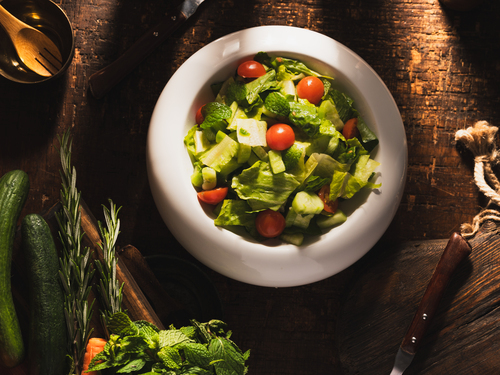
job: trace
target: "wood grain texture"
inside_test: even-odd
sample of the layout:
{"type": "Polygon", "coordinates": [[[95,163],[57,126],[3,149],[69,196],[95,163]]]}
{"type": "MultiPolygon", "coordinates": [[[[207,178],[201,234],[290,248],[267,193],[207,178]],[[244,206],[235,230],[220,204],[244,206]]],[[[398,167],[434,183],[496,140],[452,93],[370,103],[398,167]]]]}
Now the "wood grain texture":
{"type": "MultiPolygon", "coordinates": [[[[23,213],[40,212],[59,201],[60,177],[57,135],[71,127],[74,138],[73,162],[78,172],[78,187],[92,212],[101,220],[102,205],[110,198],[119,206],[122,223],[119,246],[132,244],[145,255],[168,254],[196,262],[179,244],[163,223],[155,207],[148,185],[145,157],[146,139],[150,117],[159,94],[172,75],[192,54],[215,39],[244,28],[262,25],[289,25],[318,31],[341,42],[367,61],[384,81],[396,101],[406,129],[409,153],[408,179],[400,207],[373,258],[387,244],[429,240],[444,241],[464,222],[469,222],[486,202],[473,183],[471,155],[453,142],[455,132],[481,119],[497,124],[500,107],[500,48],[500,2],[487,0],[474,11],[463,13],[442,8],[438,0],[247,0],[206,0],[197,12],[135,70],[100,101],[90,95],[88,85],[89,76],[112,62],[164,16],[176,7],[180,1],[87,0],[71,1],[55,0],[67,13],[74,27],[76,49],[72,65],[60,80],[37,86],[18,85],[0,78],[0,174],[16,168],[24,169],[31,178],[31,191],[23,213]]],[[[277,289],[254,287],[229,279],[201,266],[217,286],[234,339],[243,350],[252,349],[250,373],[276,375],[342,374],[337,337],[339,333],[338,318],[351,304],[343,299],[344,291],[371,269],[362,262],[331,278],[304,287],[277,289]]],[[[474,366],[484,374],[497,374],[494,350],[497,344],[494,336],[496,295],[487,280],[495,274],[495,256],[485,253],[479,291],[461,301],[475,306],[468,316],[478,342],[474,346],[469,339],[460,349],[467,354],[461,367],[474,366]]],[[[427,275],[417,270],[410,271],[419,284],[401,284],[402,271],[394,267],[416,259],[407,252],[394,254],[385,274],[370,279],[380,287],[373,300],[386,293],[394,297],[406,293],[418,301],[427,275]]],[[[418,268],[435,266],[437,248],[425,247],[418,268]]],[[[444,351],[450,339],[460,338],[461,331],[449,330],[450,334],[435,342],[444,351]]],[[[407,318],[401,318],[402,326],[412,318],[412,308],[408,305],[407,318]]],[[[404,333],[404,326],[392,344],[397,348],[404,333]]],[[[375,312],[371,306],[366,312],[366,324],[375,312]]],[[[392,311],[397,305],[378,306],[392,311]]],[[[469,275],[473,270],[463,269],[469,275]]]]}
{"type": "MultiPolygon", "coordinates": [[[[377,258],[349,290],[338,323],[338,345],[341,351],[340,356],[345,374],[377,374],[390,373],[397,350],[410,323],[438,261],[446,245],[447,239],[423,242],[412,242],[391,247],[377,249],[377,258]],[[395,268],[397,272],[386,272],[395,268]]],[[[448,373],[459,374],[494,373],[500,369],[500,361],[493,353],[497,351],[498,331],[498,282],[500,275],[496,266],[498,262],[497,250],[500,243],[500,238],[497,227],[489,222],[471,242],[472,253],[454,273],[440,303],[435,316],[412,363],[404,374],[439,374],[448,373]]]]}

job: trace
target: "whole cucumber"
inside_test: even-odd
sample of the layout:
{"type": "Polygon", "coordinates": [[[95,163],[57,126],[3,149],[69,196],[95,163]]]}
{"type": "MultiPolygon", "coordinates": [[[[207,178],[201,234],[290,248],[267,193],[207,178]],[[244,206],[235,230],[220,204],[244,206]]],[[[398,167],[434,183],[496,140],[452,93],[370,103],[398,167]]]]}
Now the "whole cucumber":
{"type": "Polygon", "coordinates": [[[67,339],[64,309],[64,297],[59,274],[59,259],[53,238],[49,227],[43,217],[37,214],[28,214],[23,218],[21,226],[22,249],[28,272],[30,317],[28,351],[28,356],[30,367],[30,375],[52,375],[64,373],[67,339]]]}
{"type": "Polygon", "coordinates": [[[23,341],[20,326],[13,301],[11,285],[11,269],[13,245],[17,223],[22,209],[26,201],[29,190],[29,180],[27,175],[24,171],[18,170],[7,172],[0,180],[0,363],[7,367],[14,367],[21,363],[25,354],[23,341]]]}

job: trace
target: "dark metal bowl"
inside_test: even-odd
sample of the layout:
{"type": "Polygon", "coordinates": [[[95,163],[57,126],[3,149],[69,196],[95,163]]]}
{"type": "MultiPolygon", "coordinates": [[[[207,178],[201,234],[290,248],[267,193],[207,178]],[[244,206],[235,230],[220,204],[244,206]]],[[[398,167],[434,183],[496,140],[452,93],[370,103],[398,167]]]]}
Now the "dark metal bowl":
{"type": "Polygon", "coordinates": [[[9,80],[20,83],[31,84],[38,83],[53,79],[62,75],[71,63],[74,53],[74,36],[72,26],[65,12],[57,5],[49,0],[3,0],[0,4],[7,10],[22,21],[46,34],[56,45],[60,50],[63,60],[62,68],[55,75],[48,77],[41,76],[25,68],[21,62],[11,41],[2,27],[0,27],[0,74],[9,80]]]}

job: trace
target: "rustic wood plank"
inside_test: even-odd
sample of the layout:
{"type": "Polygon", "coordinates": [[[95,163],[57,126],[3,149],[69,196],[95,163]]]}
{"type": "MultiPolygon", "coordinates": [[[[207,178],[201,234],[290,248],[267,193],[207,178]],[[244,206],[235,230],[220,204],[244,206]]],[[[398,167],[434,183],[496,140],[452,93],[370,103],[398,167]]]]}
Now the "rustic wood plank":
{"type": "MultiPolygon", "coordinates": [[[[411,321],[433,271],[446,245],[447,240],[412,242],[387,248],[378,248],[375,263],[354,284],[350,290],[338,321],[338,344],[341,351],[340,357],[346,374],[372,374],[389,373],[393,365],[396,352],[411,321]]],[[[404,374],[438,374],[442,373],[469,374],[473,371],[490,371],[495,368],[500,368],[500,361],[493,355],[500,332],[497,326],[499,295],[497,285],[500,275],[494,264],[498,263],[498,248],[500,241],[497,227],[490,222],[471,240],[472,254],[456,271],[442,300],[435,318],[412,364],[404,374]]]]}
{"type": "MultiPolygon", "coordinates": [[[[27,170],[31,181],[30,195],[22,214],[46,210],[59,200],[60,179],[57,135],[71,127],[74,138],[73,160],[78,172],[78,187],[92,212],[100,219],[101,206],[110,197],[121,207],[122,227],[118,245],[134,244],[145,255],[166,253],[196,262],[179,244],[161,221],[149,190],[145,162],[145,144],[150,117],[161,90],[182,63],[201,47],[226,34],[257,25],[287,25],[311,29],[332,37],[356,52],[374,68],[394,96],[405,125],[409,150],[408,178],[401,205],[381,243],[447,239],[462,223],[471,221],[485,202],[472,181],[471,155],[453,143],[454,132],[479,120],[487,120],[496,125],[500,106],[500,50],[498,46],[500,2],[486,1],[474,11],[462,13],[443,9],[438,0],[393,0],[389,1],[333,0],[256,0],[250,1],[206,0],[195,15],[103,100],[97,101],[89,94],[87,81],[90,75],[110,63],[179,2],[91,0],[71,1],[55,0],[67,13],[74,26],[76,46],[74,59],[67,73],[61,80],[38,86],[22,86],[0,79],[0,174],[16,168],[27,170]]],[[[226,278],[205,268],[219,290],[228,322],[240,347],[252,349],[251,374],[279,374],[341,373],[336,339],[339,310],[345,303],[341,292],[352,283],[351,276],[361,277],[368,270],[355,266],[332,278],[304,287],[278,290],[249,286],[226,278]]],[[[398,284],[399,270],[387,274],[386,292],[393,294],[402,287],[409,293],[413,287],[398,284]]],[[[491,373],[494,363],[487,359],[478,364],[471,354],[466,359],[484,373],[491,373]]],[[[486,332],[492,332],[496,310],[482,312],[479,305],[474,316],[487,315],[492,319],[484,325],[486,332]]],[[[486,354],[489,345],[493,351],[496,343],[485,333],[483,344],[486,354]]],[[[433,262],[436,250],[428,249],[429,261],[422,253],[421,262],[433,262]]],[[[484,348],[473,346],[475,356],[484,348]]],[[[482,327],[479,323],[474,327],[480,336],[482,327]]],[[[484,297],[473,302],[493,302],[484,297]]],[[[491,276],[491,266],[482,270],[491,276]]]]}

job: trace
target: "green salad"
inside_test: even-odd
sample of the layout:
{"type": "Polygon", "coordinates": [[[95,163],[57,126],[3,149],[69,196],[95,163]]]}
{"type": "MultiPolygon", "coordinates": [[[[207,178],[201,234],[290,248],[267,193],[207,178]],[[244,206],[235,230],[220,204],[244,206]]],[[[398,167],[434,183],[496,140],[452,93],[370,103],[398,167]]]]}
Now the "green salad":
{"type": "Polygon", "coordinates": [[[320,235],[324,230],[342,224],[347,218],[342,209],[342,202],[351,198],[363,188],[375,189],[381,186],[373,181],[379,163],[370,157],[370,153],[378,144],[378,140],[355,108],[350,97],[332,86],[333,78],[312,70],[300,61],[260,52],[253,59],[241,63],[234,75],[211,86],[215,99],[201,106],[196,113],[196,123],[189,131],[184,140],[194,168],[191,181],[196,190],[201,204],[212,205],[215,215],[215,225],[232,230],[243,226],[255,239],[277,238],[296,245],[301,245],[305,235],[320,235]]]}

